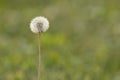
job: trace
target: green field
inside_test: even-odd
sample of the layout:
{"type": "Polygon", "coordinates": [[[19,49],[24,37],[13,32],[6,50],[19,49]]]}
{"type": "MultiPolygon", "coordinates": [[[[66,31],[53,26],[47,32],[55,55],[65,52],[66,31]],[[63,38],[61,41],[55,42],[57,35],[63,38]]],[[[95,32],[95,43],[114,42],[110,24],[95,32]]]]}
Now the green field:
{"type": "Polygon", "coordinates": [[[38,51],[37,42],[37,35],[31,32],[29,26],[30,22],[34,17],[39,16],[43,16],[47,17],[50,22],[50,26],[49,30],[41,35],[41,57],[42,55],[41,64],[41,80],[120,80],[120,0],[0,0],[0,80],[37,80],[38,51]]]}

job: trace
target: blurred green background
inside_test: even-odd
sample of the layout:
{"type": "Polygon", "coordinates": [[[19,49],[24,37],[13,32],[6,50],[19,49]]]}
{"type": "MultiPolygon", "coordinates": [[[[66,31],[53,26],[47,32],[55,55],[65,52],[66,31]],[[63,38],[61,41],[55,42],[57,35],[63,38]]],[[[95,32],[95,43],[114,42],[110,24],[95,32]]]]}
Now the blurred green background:
{"type": "Polygon", "coordinates": [[[37,39],[37,35],[32,33],[29,28],[29,24],[32,19],[37,16],[43,16],[47,17],[50,22],[50,29],[46,33],[42,34],[41,39],[42,60],[41,73],[41,80],[120,80],[120,9],[119,0],[0,0],[0,80],[37,80],[37,66],[38,56],[37,39]]]}

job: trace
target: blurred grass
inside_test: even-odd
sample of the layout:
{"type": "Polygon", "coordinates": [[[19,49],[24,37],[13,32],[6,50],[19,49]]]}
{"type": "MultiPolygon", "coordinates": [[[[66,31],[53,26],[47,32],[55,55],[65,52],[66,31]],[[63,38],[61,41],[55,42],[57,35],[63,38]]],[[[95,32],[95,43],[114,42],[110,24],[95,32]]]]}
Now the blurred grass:
{"type": "Polygon", "coordinates": [[[44,80],[120,80],[120,48],[119,50],[120,44],[120,9],[119,0],[33,0],[10,0],[12,1],[6,0],[1,0],[0,3],[0,80],[33,80],[37,79],[37,38],[36,40],[37,35],[34,34],[30,31],[29,26],[30,20],[35,17],[41,15],[45,16],[49,19],[50,23],[50,29],[46,33],[42,34],[41,39],[42,58],[41,79],[44,80]]]}

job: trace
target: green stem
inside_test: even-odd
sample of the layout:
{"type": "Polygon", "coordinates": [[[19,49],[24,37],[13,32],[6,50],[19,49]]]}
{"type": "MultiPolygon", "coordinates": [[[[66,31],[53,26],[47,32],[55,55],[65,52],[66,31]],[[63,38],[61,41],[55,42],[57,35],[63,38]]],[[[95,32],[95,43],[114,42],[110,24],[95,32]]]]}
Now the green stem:
{"type": "Polygon", "coordinates": [[[40,80],[40,69],[41,67],[40,68],[41,61],[41,57],[40,50],[41,52],[40,47],[40,31],[38,34],[38,80],[40,80]]]}

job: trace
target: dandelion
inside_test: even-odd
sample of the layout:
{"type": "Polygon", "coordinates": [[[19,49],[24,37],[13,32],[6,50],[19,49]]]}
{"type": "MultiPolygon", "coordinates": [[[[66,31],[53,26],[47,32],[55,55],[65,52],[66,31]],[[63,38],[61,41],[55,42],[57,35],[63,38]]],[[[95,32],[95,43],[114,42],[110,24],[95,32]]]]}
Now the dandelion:
{"type": "Polygon", "coordinates": [[[48,22],[47,18],[40,16],[41,17],[37,17],[32,20],[30,24],[30,28],[33,33],[45,32],[49,27],[49,20],[48,22]]]}
{"type": "Polygon", "coordinates": [[[38,34],[38,49],[39,53],[38,60],[38,80],[40,80],[40,65],[41,57],[40,52],[41,54],[40,49],[40,36],[41,32],[44,32],[48,30],[49,26],[49,21],[47,20],[48,19],[42,16],[40,16],[35,18],[31,21],[30,26],[30,28],[32,32],[38,34]]]}

